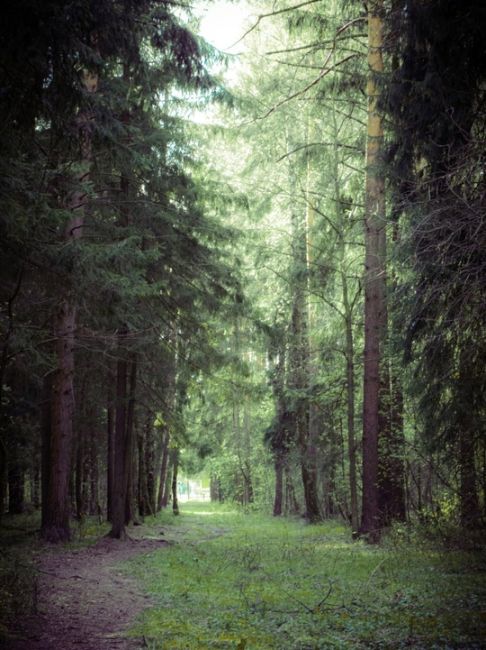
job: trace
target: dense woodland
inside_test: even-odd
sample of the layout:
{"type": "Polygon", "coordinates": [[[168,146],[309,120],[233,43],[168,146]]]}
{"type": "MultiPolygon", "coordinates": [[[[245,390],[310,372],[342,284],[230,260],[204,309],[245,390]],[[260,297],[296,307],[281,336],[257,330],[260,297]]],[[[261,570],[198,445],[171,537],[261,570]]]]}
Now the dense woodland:
{"type": "Polygon", "coordinates": [[[0,515],[41,508],[41,538],[51,542],[69,541],[73,522],[93,515],[111,522],[110,536],[123,539],[129,525],[168,507],[178,514],[177,474],[209,476],[212,498],[283,516],[299,514],[312,523],[337,516],[349,523],[350,533],[376,543],[394,523],[478,531],[486,518],[486,180],[484,176],[486,143],[486,7],[481,0],[250,1],[239,55],[220,52],[198,34],[198,15],[212,3],[161,0],[18,0],[4,8],[0,39],[0,342],[0,515]]]}

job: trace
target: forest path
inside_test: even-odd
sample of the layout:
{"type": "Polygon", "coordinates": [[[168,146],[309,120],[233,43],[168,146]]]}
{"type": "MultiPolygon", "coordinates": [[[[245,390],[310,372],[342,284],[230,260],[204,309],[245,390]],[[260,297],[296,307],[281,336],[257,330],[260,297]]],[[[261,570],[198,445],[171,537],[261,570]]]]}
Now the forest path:
{"type": "Polygon", "coordinates": [[[143,592],[137,581],[122,570],[121,564],[127,560],[153,551],[167,545],[166,541],[154,537],[158,530],[153,527],[141,526],[130,530],[130,539],[124,542],[104,537],[91,546],[76,550],[51,547],[41,553],[36,566],[37,582],[34,597],[34,613],[22,621],[19,639],[10,641],[8,650],[115,650],[131,650],[144,647],[143,640],[126,638],[124,634],[141,611],[151,605],[150,597],[143,592]]]}

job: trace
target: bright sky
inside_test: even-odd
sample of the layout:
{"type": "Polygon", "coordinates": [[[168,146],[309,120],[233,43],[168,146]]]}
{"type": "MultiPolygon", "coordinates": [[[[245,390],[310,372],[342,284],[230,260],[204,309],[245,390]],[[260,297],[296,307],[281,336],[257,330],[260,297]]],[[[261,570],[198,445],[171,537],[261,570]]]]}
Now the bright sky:
{"type": "Polygon", "coordinates": [[[235,54],[244,50],[244,43],[239,43],[234,47],[235,43],[240,39],[251,24],[251,18],[252,13],[246,2],[243,0],[236,2],[228,2],[224,0],[217,0],[208,6],[204,13],[201,21],[200,30],[202,36],[213,45],[220,50],[235,54]]]}

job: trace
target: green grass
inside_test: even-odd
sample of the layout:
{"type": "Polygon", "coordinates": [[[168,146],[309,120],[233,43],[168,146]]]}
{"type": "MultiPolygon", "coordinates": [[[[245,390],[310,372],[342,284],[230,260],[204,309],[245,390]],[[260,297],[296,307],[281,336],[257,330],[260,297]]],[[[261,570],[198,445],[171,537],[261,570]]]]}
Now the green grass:
{"type": "Polygon", "coordinates": [[[486,637],[486,556],[480,552],[439,551],[406,543],[373,547],[349,540],[349,533],[340,523],[331,522],[310,527],[300,520],[277,519],[256,514],[244,514],[230,508],[204,504],[187,504],[179,518],[165,512],[155,523],[169,542],[170,546],[132,561],[128,568],[144,585],[153,598],[155,606],[143,614],[132,634],[143,636],[149,648],[162,650],[218,648],[296,650],[328,648],[481,648],[486,637]]]}

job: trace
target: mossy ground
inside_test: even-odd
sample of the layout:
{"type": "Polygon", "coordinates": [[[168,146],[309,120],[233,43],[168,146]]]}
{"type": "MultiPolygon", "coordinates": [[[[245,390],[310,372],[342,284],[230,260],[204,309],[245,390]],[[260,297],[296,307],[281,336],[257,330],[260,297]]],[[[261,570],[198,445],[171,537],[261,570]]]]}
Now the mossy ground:
{"type": "Polygon", "coordinates": [[[266,649],[291,650],[339,648],[486,648],[486,557],[483,551],[438,551],[416,543],[387,543],[374,547],[350,540],[349,531],[335,521],[311,526],[300,520],[278,519],[257,514],[245,514],[229,507],[204,504],[187,504],[178,518],[166,512],[153,522],[171,546],[131,561],[128,570],[143,582],[156,605],[143,614],[132,634],[144,637],[147,646],[155,650],[203,649],[208,648],[248,650],[266,649]]]}

